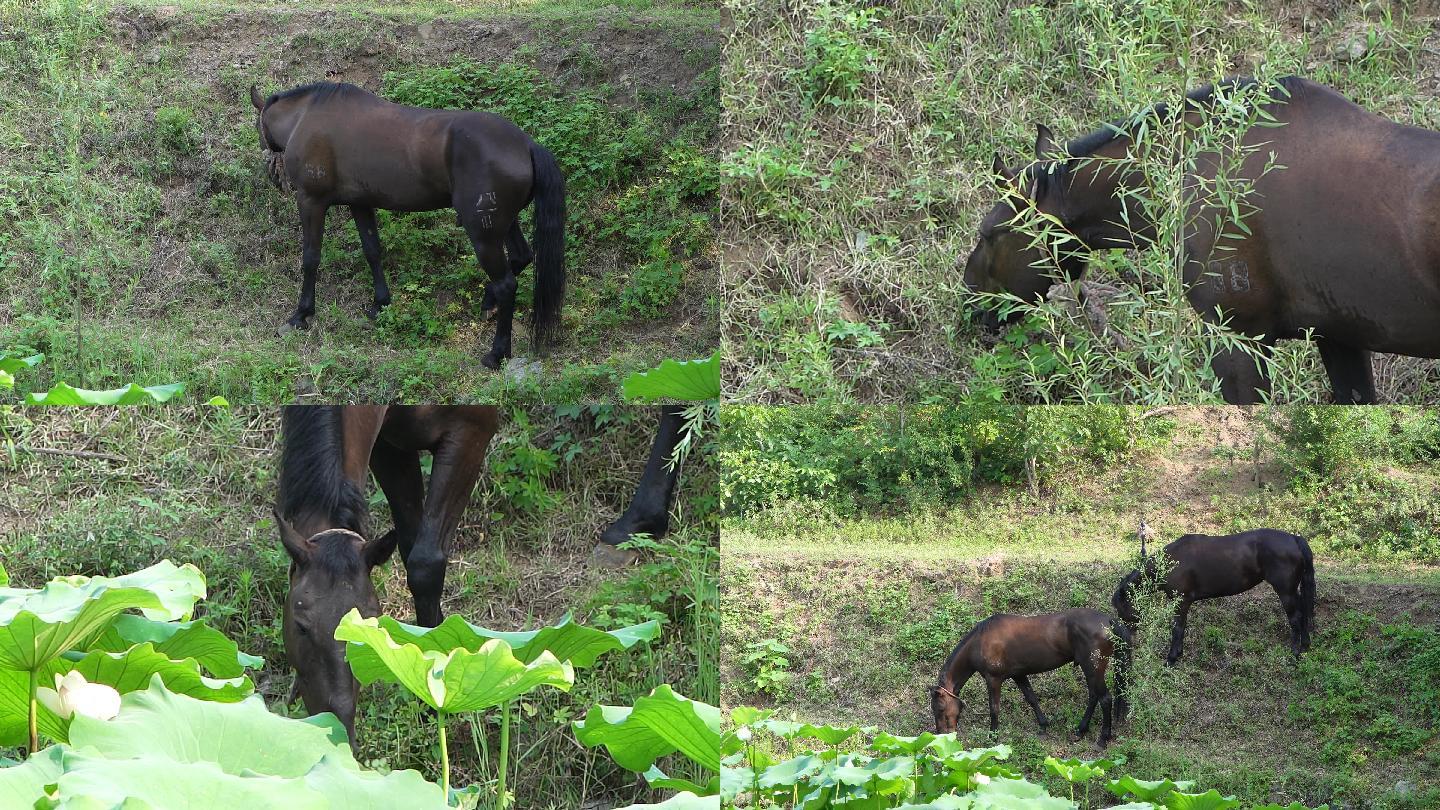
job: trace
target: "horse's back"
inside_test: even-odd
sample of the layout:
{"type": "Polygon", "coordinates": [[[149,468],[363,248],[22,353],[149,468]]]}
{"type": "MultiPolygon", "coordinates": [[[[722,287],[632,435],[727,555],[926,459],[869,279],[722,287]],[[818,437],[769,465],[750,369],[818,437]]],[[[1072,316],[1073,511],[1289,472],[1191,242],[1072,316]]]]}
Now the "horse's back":
{"type": "Polygon", "coordinates": [[[1187,534],[1166,546],[1165,552],[1174,562],[1169,579],[1172,589],[1195,598],[1209,598],[1233,595],[1244,592],[1264,581],[1276,558],[1298,558],[1303,538],[1279,530],[1264,528],[1226,535],[1187,534]]]}

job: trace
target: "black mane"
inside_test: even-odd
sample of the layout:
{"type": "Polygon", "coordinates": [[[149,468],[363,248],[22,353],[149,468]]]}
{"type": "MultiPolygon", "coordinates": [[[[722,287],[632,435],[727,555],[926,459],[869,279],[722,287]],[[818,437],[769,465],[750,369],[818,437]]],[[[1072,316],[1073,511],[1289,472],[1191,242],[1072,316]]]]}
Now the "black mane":
{"type": "Polygon", "coordinates": [[[343,452],[340,409],[336,406],[286,406],[282,413],[282,449],[280,467],[279,508],[282,516],[292,522],[301,516],[317,517],[325,522],[327,528],[343,528],[365,536],[368,530],[368,507],[363,492],[344,476],[341,465],[343,452]]]}
{"type": "MultiPolygon", "coordinates": [[[[1149,119],[1168,120],[1173,108],[1167,102],[1160,102],[1129,118],[1114,120],[1093,131],[1067,142],[1065,160],[1042,164],[1033,162],[1026,170],[1026,187],[1037,186],[1043,188],[1064,176],[1069,169],[1071,159],[1085,157],[1119,139],[1130,136],[1139,122],[1149,119]]],[[[1286,76],[1273,81],[1279,89],[1268,97],[1272,101],[1281,101],[1293,97],[1299,89],[1299,76],[1286,76]]],[[[1185,109],[1198,109],[1214,98],[1216,85],[1206,85],[1186,93],[1185,109]]],[[[1235,77],[1221,82],[1218,86],[1226,88],[1246,88],[1259,84],[1253,77],[1235,77]]]]}
{"type": "Polygon", "coordinates": [[[265,102],[265,108],[279,100],[305,94],[314,94],[316,101],[323,101],[337,94],[341,95],[355,93],[371,95],[368,91],[353,84],[322,81],[305,84],[269,95],[265,102]]]}

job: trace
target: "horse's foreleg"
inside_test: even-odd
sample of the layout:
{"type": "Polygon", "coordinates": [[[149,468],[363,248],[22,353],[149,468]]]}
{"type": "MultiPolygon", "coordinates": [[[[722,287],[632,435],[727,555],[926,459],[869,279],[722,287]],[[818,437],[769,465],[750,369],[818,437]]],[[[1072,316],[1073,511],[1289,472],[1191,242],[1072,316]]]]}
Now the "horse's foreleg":
{"type": "Polygon", "coordinates": [[[303,329],[308,327],[307,319],[315,313],[315,287],[322,246],[325,216],[327,211],[326,205],[302,197],[298,200],[302,231],[302,289],[297,308],[287,323],[290,328],[303,329]]]}
{"type": "Polygon", "coordinates": [[[657,539],[665,534],[668,529],[670,500],[680,471],[678,465],[672,468],[670,462],[682,434],[684,408],[679,406],[663,406],[659,425],[646,466],[630,503],[621,517],[604,529],[600,539],[603,544],[615,546],[628,540],[633,534],[646,533],[657,539]]]}
{"type": "Polygon", "coordinates": [[[446,570],[448,546],[469,501],[472,490],[483,466],[488,434],[478,441],[469,431],[453,431],[446,434],[440,445],[433,449],[432,472],[415,541],[406,560],[407,578],[415,603],[418,624],[435,627],[442,619],[440,604],[446,570]]]}
{"type": "Polygon", "coordinates": [[[1333,396],[1336,404],[1374,404],[1376,400],[1373,376],[1371,351],[1352,348],[1321,337],[1315,339],[1332,387],[1333,396]]]}
{"type": "Polygon", "coordinates": [[[992,732],[998,730],[998,723],[1001,688],[1005,679],[1001,677],[985,674],[984,676],[988,689],[990,728],[992,732]]]}
{"type": "MultiPolygon", "coordinates": [[[[424,497],[424,486],[418,451],[401,449],[378,440],[371,450],[370,467],[380,488],[385,494],[395,526],[381,541],[379,548],[383,549],[383,557],[388,558],[398,544],[402,560],[408,563],[423,517],[424,497]]],[[[379,559],[368,559],[372,567],[385,560],[379,559]]]]}
{"type": "Polygon", "coordinates": [[[374,296],[373,306],[367,314],[373,319],[392,301],[382,266],[383,249],[379,238],[375,212],[371,207],[352,206],[352,212],[364,255],[372,273],[374,296]]]}
{"type": "Polygon", "coordinates": [[[1181,601],[1177,608],[1173,624],[1171,644],[1167,657],[1167,665],[1173,665],[1181,657],[1184,637],[1188,620],[1188,613],[1193,602],[1189,597],[1182,597],[1181,601]]]}
{"type": "Polygon", "coordinates": [[[1044,714],[1039,705],[1038,700],[1031,686],[1027,676],[1017,675],[1013,679],[1033,711],[1037,722],[1041,729],[1045,729],[1049,725],[1050,721],[1044,714]]]}
{"type": "Polygon", "coordinates": [[[1272,390],[1268,366],[1270,346],[1263,345],[1263,358],[1258,359],[1241,349],[1219,351],[1211,361],[1211,369],[1220,380],[1222,397],[1229,404],[1258,404],[1272,390]]]}

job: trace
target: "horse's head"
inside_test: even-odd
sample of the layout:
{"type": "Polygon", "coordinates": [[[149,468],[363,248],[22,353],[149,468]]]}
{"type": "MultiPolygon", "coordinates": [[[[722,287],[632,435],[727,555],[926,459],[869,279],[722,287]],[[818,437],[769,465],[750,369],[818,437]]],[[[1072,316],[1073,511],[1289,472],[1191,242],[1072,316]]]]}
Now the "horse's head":
{"type": "Polygon", "coordinates": [[[345,657],[345,645],[333,637],[343,615],[356,608],[364,618],[379,615],[379,599],[370,577],[371,570],[390,556],[393,546],[388,548],[383,540],[366,542],[358,533],[345,529],[325,529],[307,536],[298,531],[276,511],[275,517],[284,547],[291,558],[289,593],[284,606],[283,631],[287,659],[296,672],[296,689],[310,714],[330,711],[342,722],[355,746],[354,720],[359,688],[345,657]]]}
{"type": "Polygon", "coordinates": [[[283,146],[274,141],[270,127],[266,125],[267,100],[261,96],[256,86],[252,85],[250,89],[250,100],[256,111],[256,129],[266,162],[268,175],[275,186],[283,190],[287,190],[288,178],[284,170],[283,146]]]}
{"type": "Polygon", "coordinates": [[[931,708],[935,726],[935,733],[940,734],[952,732],[957,729],[960,715],[964,707],[963,703],[955,692],[944,686],[938,684],[930,689],[931,708]]]}
{"type": "Polygon", "coordinates": [[[1134,592],[1139,583],[1141,576],[1141,569],[1134,569],[1124,577],[1111,599],[1112,606],[1121,620],[1128,626],[1133,628],[1139,622],[1139,615],[1134,603],[1134,592]]]}
{"type": "MultiPolygon", "coordinates": [[[[997,153],[991,170],[1003,197],[980,222],[978,243],[967,259],[963,281],[971,293],[1007,293],[1030,302],[1040,301],[1059,276],[1069,279],[1078,278],[1085,269],[1085,258],[1077,252],[1078,244],[1059,245],[1050,234],[1056,225],[1062,226],[1066,219],[1066,197],[1061,176],[1064,168],[1063,149],[1057,146],[1048,127],[1038,125],[1034,161],[1023,167],[1008,168],[997,153]]],[[[1014,315],[1003,318],[986,303],[978,311],[986,327],[998,328],[1014,315]]]]}

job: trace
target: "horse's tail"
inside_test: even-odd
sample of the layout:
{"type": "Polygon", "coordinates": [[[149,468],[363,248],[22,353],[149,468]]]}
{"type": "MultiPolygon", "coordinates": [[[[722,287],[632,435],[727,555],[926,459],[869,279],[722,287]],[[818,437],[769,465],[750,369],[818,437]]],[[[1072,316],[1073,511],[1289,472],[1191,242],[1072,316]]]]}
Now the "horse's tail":
{"type": "Polygon", "coordinates": [[[1299,590],[1304,626],[1307,631],[1313,631],[1316,588],[1313,555],[1310,547],[1305,539],[1297,535],[1296,541],[1302,556],[1302,565],[1299,590]]]}
{"type": "Polygon", "coordinates": [[[533,340],[537,352],[559,325],[565,292],[565,271],[564,267],[566,204],[565,197],[565,179],[552,153],[537,143],[531,143],[531,153],[534,178],[535,221],[534,248],[536,270],[533,295],[533,340]]]}
{"type": "Polygon", "coordinates": [[[1122,620],[1112,619],[1109,625],[1110,631],[1118,638],[1120,643],[1116,645],[1114,676],[1115,710],[1116,718],[1123,721],[1128,711],[1129,672],[1132,664],[1132,633],[1122,620]]]}

